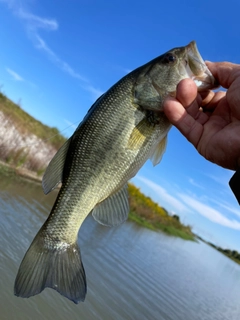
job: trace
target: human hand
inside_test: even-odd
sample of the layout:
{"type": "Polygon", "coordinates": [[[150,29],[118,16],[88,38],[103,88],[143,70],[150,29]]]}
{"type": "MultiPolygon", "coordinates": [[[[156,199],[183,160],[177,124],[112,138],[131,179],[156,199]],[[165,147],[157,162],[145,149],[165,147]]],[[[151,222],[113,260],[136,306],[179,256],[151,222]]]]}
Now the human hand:
{"type": "Polygon", "coordinates": [[[207,62],[208,67],[221,86],[227,89],[226,93],[222,91],[216,92],[210,91],[198,93],[197,88],[193,80],[189,79],[182,80],[177,87],[176,98],[168,97],[164,103],[164,111],[170,122],[178,128],[181,132],[196,148],[200,154],[210,161],[228,169],[235,170],[240,167],[240,65],[224,62],[215,63],[207,62]]]}

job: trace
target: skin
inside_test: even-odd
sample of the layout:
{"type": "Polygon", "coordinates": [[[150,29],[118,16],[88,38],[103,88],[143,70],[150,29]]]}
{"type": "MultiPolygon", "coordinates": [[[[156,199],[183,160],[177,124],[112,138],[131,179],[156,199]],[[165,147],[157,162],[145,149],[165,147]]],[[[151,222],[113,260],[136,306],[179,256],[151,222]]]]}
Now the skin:
{"type": "Polygon", "coordinates": [[[224,62],[212,63],[214,62],[206,62],[208,67],[221,86],[227,89],[227,92],[221,91],[215,92],[209,91],[198,93],[195,83],[190,79],[185,79],[180,82],[177,87],[176,98],[170,97],[166,98],[164,102],[164,111],[170,122],[177,127],[184,136],[193,144],[200,154],[208,160],[221,166],[228,169],[235,170],[240,167],[240,65],[224,62]]]}

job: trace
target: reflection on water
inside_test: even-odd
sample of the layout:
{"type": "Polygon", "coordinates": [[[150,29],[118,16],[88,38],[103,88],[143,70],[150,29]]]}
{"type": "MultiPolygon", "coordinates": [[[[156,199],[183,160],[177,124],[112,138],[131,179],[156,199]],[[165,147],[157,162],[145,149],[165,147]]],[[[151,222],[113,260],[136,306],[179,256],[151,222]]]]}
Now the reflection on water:
{"type": "Polygon", "coordinates": [[[109,320],[127,319],[174,320],[231,320],[240,319],[240,266],[227,258],[217,251],[203,243],[196,243],[170,237],[163,234],[144,229],[128,222],[117,228],[107,228],[99,225],[90,217],[85,221],[80,231],[79,240],[88,283],[88,291],[86,301],[77,305],[69,301],[53,290],[45,289],[41,294],[29,299],[16,298],[13,294],[13,286],[18,267],[25,252],[36,233],[46,218],[52,206],[56,192],[44,197],[39,185],[24,180],[18,181],[0,176],[0,244],[0,319],[15,319],[19,320],[35,319],[84,319],[91,320],[100,319],[109,320]]]}

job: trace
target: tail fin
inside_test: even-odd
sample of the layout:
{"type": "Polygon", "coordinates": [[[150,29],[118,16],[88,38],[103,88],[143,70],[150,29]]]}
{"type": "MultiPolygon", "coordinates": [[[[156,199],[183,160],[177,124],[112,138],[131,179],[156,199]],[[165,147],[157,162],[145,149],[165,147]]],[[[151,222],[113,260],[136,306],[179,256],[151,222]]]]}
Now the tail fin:
{"type": "Polygon", "coordinates": [[[25,297],[29,297],[40,293],[46,286],[54,289],[64,296],[71,300],[76,304],[85,299],[86,293],[86,279],[84,269],[81,260],[80,250],[77,243],[69,245],[70,244],[59,242],[54,242],[52,245],[45,242],[43,238],[38,234],[25,255],[20,266],[15,282],[14,292],[16,296],[25,297]]]}

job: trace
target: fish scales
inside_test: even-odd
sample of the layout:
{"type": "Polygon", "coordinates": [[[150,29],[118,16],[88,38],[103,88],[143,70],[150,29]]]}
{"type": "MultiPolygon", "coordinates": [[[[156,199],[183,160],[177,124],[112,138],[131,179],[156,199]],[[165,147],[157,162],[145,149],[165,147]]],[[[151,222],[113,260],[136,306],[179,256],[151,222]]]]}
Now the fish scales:
{"type": "Polygon", "coordinates": [[[51,192],[61,181],[62,185],[54,205],[48,218],[36,236],[24,257],[19,269],[15,282],[15,295],[23,297],[29,297],[39,293],[46,287],[53,288],[66,297],[76,303],[85,299],[87,287],[85,273],[77,240],[78,232],[80,227],[87,216],[91,211],[95,220],[106,226],[114,226],[123,222],[127,219],[129,208],[127,186],[127,181],[136,174],[149,157],[155,165],[160,161],[166,145],[166,136],[171,126],[163,112],[163,102],[167,95],[173,95],[179,81],[185,78],[193,78],[200,90],[210,89],[216,86],[215,80],[207,68],[198,51],[195,42],[191,42],[188,46],[173,49],[132,72],[123,78],[98,99],[93,105],[70,139],[59,150],[50,163],[43,177],[43,189],[45,193],[51,192]]]}
{"type": "MultiPolygon", "coordinates": [[[[62,209],[63,215],[69,216],[69,207],[71,212],[76,214],[75,224],[78,230],[82,221],[98,202],[102,201],[110,194],[123,185],[126,179],[134,175],[136,171],[148,157],[148,153],[152,143],[148,143],[145,148],[140,154],[138,150],[132,150],[127,148],[127,144],[130,135],[137,122],[141,121],[145,116],[144,112],[139,110],[132,102],[129,98],[132,90],[134,78],[127,81],[122,81],[111,90],[105,98],[99,101],[97,107],[98,112],[93,112],[88,115],[72,143],[76,141],[76,145],[71,149],[71,144],[68,157],[72,158],[75,165],[70,167],[67,173],[71,180],[71,189],[69,190],[68,184],[61,189],[60,194],[67,194],[66,199],[60,199],[64,204],[62,209]],[[80,151],[77,153],[73,152],[76,149],[80,151]],[[110,107],[114,104],[117,108],[110,107]],[[108,119],[107,126],[105,119],[108,119]],[[67,196],[71,193],[71,197],[67,196]]],[[[151,130],[156,133],[150,137],[153,144],[161,132],[161,126],[157,125],[151,130]]],[[[170,123],[166,120],[165,127],[162,126],[164,130],[170,123]]]]}

